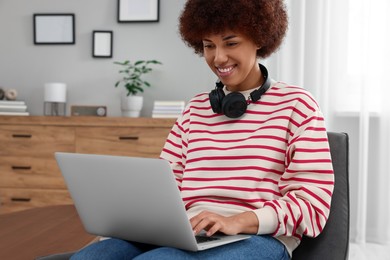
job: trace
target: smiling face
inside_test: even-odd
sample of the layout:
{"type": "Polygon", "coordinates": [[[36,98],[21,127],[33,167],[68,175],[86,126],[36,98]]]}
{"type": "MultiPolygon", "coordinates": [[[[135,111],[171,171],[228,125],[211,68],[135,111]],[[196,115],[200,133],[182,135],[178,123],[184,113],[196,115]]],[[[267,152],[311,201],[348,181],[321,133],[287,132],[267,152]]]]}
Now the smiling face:
{"type": "Polygon", "coordinates": [[[203,40],[203,54],[207,63],[211,69],[219,78],[229,91],[243,91],[261,86],[263,79],[257,61],[257,56],[256,54],[259,47],[250,39],[241,34],[235,33],[231,31],[226,31],[225,33],[208,35],[203,40]]]}

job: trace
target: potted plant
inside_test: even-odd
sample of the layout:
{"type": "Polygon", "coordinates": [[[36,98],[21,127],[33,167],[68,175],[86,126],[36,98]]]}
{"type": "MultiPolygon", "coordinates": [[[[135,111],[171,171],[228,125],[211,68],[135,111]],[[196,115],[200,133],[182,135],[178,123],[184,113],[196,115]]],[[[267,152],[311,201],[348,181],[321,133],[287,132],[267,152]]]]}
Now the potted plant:
{"type": "Polygon", "coordinates": [[[144,92],[144,88],[152,86],[148,82],[141,78],[145,74],[150,73],[153,69],[149,66],[152,65],[163,64],[156,60],[138,60],[133,63],[128,60],[121,62],[116,61],[113,63],[121,66],[119,73],[124,77],[116,82],[115,87],[117,87],[122,84],[126,90],[126,94],[121,97],[121,108],[123,116],[132,117],[139,117],[142,108],[143,102],[143,96],[138,96],[139,92],[144,92]]]}

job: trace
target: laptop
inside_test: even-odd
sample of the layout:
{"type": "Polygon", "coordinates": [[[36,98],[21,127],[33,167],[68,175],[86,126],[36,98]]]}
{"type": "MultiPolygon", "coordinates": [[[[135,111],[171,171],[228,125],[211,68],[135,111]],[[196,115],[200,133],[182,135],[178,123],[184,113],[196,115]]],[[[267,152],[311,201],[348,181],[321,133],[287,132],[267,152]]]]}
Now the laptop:
{"type": "Polygon", "coordinates": [[[209,238],[203,234],[195,238],[175,179],[170,165],[166,160],[158,159],[104,155],[70,153],[56,152],[55,156],[85,230],[89,233],[104,237],[112,237],[137,242],[161,246],[173,247],[191,251],[203,250],[249,238],[249,235],[237,235],[233,236],[221,235],[216,235],[209,238]]]}

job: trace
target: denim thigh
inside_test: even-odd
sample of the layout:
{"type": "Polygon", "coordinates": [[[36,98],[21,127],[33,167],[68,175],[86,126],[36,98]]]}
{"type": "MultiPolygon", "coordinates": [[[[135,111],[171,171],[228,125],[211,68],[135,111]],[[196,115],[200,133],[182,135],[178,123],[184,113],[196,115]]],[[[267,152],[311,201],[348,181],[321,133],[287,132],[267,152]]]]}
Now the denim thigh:
{"type": "Polygon", "coordinates": [[[109,239],[90,245],[77,253],[70,259],[75,260],[82,259],[87,260],[100,259],[104,260],[119,259],[135,259],[139,260],[150,259],[156,259],[165,260],[178,259],[182,260],[191,259],[211,259],[215,260],[242,259],[254,259],[285,260],[290,259],[287,251],[284,245],[279,241],[273,237],[264,235],[259,237],[255,235],[249,239],[206,250],[194,252],[168,247],[158,247],[139,243],[135,243],[117,239],[109,239]]]}

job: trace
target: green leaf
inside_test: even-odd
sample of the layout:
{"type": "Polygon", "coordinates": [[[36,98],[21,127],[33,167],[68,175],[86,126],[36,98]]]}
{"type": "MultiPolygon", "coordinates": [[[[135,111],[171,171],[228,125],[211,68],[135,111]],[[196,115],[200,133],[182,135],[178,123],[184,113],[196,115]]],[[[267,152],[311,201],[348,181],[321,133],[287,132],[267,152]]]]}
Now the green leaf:
{"type": "Polygon", "coordinates": [[[156,60],[149,60],[148,63],[157,64],[162,64],[162,63],[156,60]]]}
{"type": "Polygon", "coordinates": [[[145,63],[145,61],[141,60],[138,61],[134,63],[136,64],[133,65],[137,66],[143,63],[145,63]]]}

